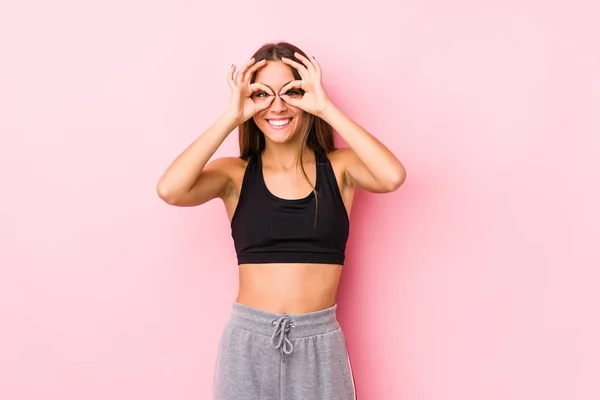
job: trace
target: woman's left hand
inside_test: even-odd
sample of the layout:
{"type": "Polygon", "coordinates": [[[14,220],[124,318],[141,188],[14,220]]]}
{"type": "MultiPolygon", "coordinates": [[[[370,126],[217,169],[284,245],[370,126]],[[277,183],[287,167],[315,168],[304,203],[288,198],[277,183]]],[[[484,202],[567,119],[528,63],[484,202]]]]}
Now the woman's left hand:
{"type": "Polygon", "coordinates": [[[322,85],[322,71],[320,66],[314,57],[307,58],[298,53],[294,53],[295,57],[302,61],[303,65],[288,58],[282,57],[282,62],[286,63],[297,70],[302,79],[293,81],[284,86],[280,92],[280,97],[286,102],[291,105],[314,115],[320,116],[328,105],[330,101],[322,85]],[[293,92],[300,88],[304,93],[303,95],[293,92]]]}

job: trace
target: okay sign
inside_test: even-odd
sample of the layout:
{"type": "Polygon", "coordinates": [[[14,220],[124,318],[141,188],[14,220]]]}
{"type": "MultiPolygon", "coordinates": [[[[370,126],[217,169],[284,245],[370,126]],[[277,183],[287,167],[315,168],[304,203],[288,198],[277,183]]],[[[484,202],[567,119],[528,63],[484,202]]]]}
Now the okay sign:
{"type": "Polygon", "coordinates": [[[282,57],[282,62],[289,65],[297,70],[301,77],[301,80],[296,80],[289,83],[283,87],[279,93],[280,97],[289,104],[317,116],[321,114],[330,101],[322,85],[322,72],[321,67],[314,57],[307,58],[297,52],[293,55],[303,63],[301,64],[288,58],[282,57]],[[298,89],[303,92],[303,96],[290,96],[288,93],[294,89],[298,89]]]}

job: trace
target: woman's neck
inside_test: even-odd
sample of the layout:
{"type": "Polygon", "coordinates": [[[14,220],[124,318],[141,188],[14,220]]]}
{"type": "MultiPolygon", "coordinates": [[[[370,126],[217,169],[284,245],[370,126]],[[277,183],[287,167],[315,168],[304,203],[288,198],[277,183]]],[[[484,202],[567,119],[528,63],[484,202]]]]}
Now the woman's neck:
{"type": "MultiPolygon", "coordinates": [[[[298,154],[298,144],[278,144],[268,143],[265,147],[262,157],[263,163],[266,159],[268,165],[285,170],[295,169],[299,160],[297,160],[298,154]]],[[[313,151],[309,147],[305,145],[303,149],[303,162],[310,162],[314,161],[313,151]]]]}

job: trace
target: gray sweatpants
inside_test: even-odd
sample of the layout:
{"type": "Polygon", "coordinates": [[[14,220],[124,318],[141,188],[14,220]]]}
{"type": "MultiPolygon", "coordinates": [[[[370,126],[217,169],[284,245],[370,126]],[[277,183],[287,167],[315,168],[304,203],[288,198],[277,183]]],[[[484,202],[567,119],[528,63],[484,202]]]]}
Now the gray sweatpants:
{"type": "Polygon", "coordinates": [[[213,391],[215,400],[355,400],[356,396],[353,376],[344,336],[336,317],[337,304],[323,310],[302,314],[276,314],[246,306],[235,301],[231,317],[225,328],[220,340],[215,369],[213,391]]]}

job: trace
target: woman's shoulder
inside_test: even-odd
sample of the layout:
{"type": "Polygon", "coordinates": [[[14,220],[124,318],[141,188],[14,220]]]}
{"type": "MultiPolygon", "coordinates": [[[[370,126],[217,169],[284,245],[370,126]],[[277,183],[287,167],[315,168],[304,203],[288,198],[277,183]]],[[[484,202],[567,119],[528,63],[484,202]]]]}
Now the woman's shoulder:
{"type": "Polygon", "coordinates": [[[344,168],[347,164],[347,163],[351,161],[354,156],[354,151],[348,147],[343,148],[337,148],[331,151],[326,153],[327,158],[328,158],[334,168],[344,168]]]}
{"type": "Polygon", "coordinates": [[[348,164],[352,162],[352,158],[354,154],[353,149],[346,147],[348,148],[337,148],[331,151],[326,153],[327,158],[328,158],[337,180],[340,186],[341,190],[348,186],[347,170],[348,164]]]}
{"type": "Polygon", "coordinates": [[[236,172],[240,170],[244,171],[249,161],[250,160],[245,160],[239,157],[220,157],[214,159],[209,163],[212,169],[216,169],[222,172],[227,173],[232,172],[236,172]]]}
{"type": "Polygon", "coordinates": [[[218,173],[222,176],[226,176],[229,182],[228,188],[226,191],[226,197],[239,193],[247,166],[250,160],[251,159],[245,160],[239,157],[220,157],[212,160],[206,167],[218,173]]]}
{"type": "Polygon", "coordinates": [[[221,173],[225,175],[233,182],[236,189],[240,186],[242,181],[248,165],[252,158],[245,159],[238,157],[221,157],[214,159],[211,163],[211,168],[215,168],[221,173]]]}

